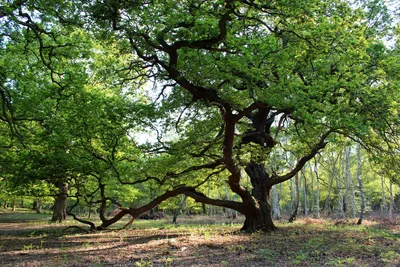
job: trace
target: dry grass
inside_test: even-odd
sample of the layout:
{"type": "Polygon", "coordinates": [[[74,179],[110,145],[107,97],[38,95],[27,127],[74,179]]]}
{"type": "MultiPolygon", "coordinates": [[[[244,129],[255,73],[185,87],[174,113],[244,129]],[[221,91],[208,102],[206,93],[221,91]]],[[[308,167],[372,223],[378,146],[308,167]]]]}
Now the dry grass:
{"type": "Polygon", "coordinates": [[[173,225],[166,221],[138,221],[133,224],[134,229],[88,233],[81,233],[72,228],[66,231],[62,231],[68,224],[58,225],[43,223],[10,222],[0,223],[0,266],[147,266],[346,266],[398,266],[400,262],[400,245],[399,222],[383,226],[376,221],[368,221],[366,226],[358,226],[350,224],[335,225],[334,221],[307,218],[298,220],[295,224],[278,223],[279,230],[268,234],[263,233],[247,234],[239,232],[241,217],[238,222],[222,217],[187,217],[178,219],[179,225],[173,225]]]}

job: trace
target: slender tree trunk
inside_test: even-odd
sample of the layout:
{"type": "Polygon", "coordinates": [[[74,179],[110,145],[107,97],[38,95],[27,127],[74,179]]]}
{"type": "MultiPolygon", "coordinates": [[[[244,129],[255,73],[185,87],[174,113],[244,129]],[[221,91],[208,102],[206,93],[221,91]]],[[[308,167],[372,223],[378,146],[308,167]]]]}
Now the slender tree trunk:
{"type": "Polygon", "coordinates": [[[350,157],[351,149],[349,146],[346,150],[345,159],[345,169],[346,167],[345,176],[345,187],[346,185],[345,194],[345,200],[346,214],[346,218],[349,218],[351,215],[351,207],[352,209],[350,193],[351,192],[350,183],[351,178],[350,163],[350,157]]]}
{"type": "Polygon", "coordinates": [[[325,203],[324,208],[325,213],[328,214],[330,213],[330,207],[331,197],[333,186],[334,179],[336,175],[336,167],[337,166],[333,165],[333,169],[331,174],[330,175],[330,180],[329,184],[328,193],[325,203]]]}
{"type": "Polygon", "coordinates": [[[340,218],[340,219],[345,217],[344,210],[344,199],[342,183],[342,175],[344,181],[345,171],[345,166],[342,161],[343,158],[342,157],[344,153],[344,151],[342,150],[339,155],[339,161],[338,159],[339,167],[339,171],[337,176],[336,177],[336,184],[338,192],[338,198],[337,213],[337,217],[340,218]]]}
{"type": "Polygon", "coordinates": [[[37,211],[35,212],[37,213],[41,213],[41,204],[39,200],[40,199],[35,199],[33,203],[33,210],[37,211]]]}
{"type": "Polygon", "coordinates": [[[314,174],[312,168],[311,162],[310,161],[308,165],[310,170],[311,184],[311,192],[310,197],[311,195],[310,204],[310,211],[313,215],[314,213],[315,205],[314,207],[315,199],[315,195],[312,193],[316,191],[314,189],[315,179],[314,174]]]}
{"type": "Polygon", "coordinates": [[[212,216],[213,215],[213,211],[214,207],[213,205],[209,205],[208,214],[208,216],[212,216]]]}
{"type": "MultiPolygon", "coordinates": [[[[230,218],[235,219],[237,219],[238,215],[238,211],[233,209],[232,210],[232,217],[230,218]]],[[[234,194],[231,198],[231,201],[235,201],[235,199],[234,194]]]]}
{"type": "Polygon", "coordinates": [[[307,184],[306,177],[303,171],[301,171],[301,175],[303,179],[302,178],[303,182],[303,196],[304,206],[303,204],[304,210],[304,214],[307,218],[308,214],[308,205],[307,200],[308,202],[307,197],[307,184]]]}
{"type": "Polygon", "coordinates": [[[274,219],[275,219],[279,220],[280,218],[279,200],[279,194],[278,194],[276,186],[273,186],[272,190],[273,192],[273,213],[274,219]]]}
{"type": "Polygon", "coordinates": [[[66,220],[66,212],[68,188],[68,184],[62,182],[59,186],[59,193],[57,197],[55,199],[53,214],[51,222],[60,222],[66,220]]]}
{"type": "MultiPolygon", "coordinates": [[[[294,210],[294,203],[295,195],[293,183],[294,178],[292,178],[289,180],[290,186],[290,204],[289,206],[291,214],[293,214],[294,210]]],[[[290,168],[292,168],[293,164],[293,156],[291,155],[288,157],[289,163],[290,168]]]]}
{"type": "Polygon", "coordinates": [[[385,183],[385,179],[383,173],[381,175],[381,189],[382,197],[381,208],[382,216],[385,216],[386,214],[386,208],[387,210],[386,204],[386,200],[385,183]]]}
{"type": "Polygon", "coordinates": [[[315,201],[316,209],[316,217],[319,218],[320,218],[320,205],[319,200],[320,196],[319,179],[318,164],[316,159],[314,159],[315,164],[314,166],[314,170],[316,178],[316,203],[315,201]]]}
{"type": "Polygon", "coordinates": [[[178,209],[176,209],[173,215],[173,218],[172,223],[176,223],[177,222],[177,218],[179,214],[181,214],[183,206],[185,205],[187,198],[187,197],[185,194],[182,198],[181,202],[179,204],[178,209]]]}
{"type": "Polygon", "coordinates": [[[355,196],[355,191],[353,181],[353,176],[350,176],[350,182],[351,198],[351,211],[352,209],[351,218],[355,219],[354,218],[356,217],[356,213],[355,196]]]}
{"type": "Polygon", "coordinates": [[[290,205],[289,203],[290,212],[293,213],[294,207],[294,197],[295,199],[294,194],[295,194],[293,186],[293,178],[291,178],[290,181],[290,205]]]}
{"type": "MultiPolygon", "coordinates": [[[[276,185],[272,187],[272,205],[273,215],[273,219],[278,220],[282,219],[281,218],[280,210],[279,206],[280,196],[278,192],[278,185],[276,185]]],[[[274,156],[273,165],[275,169],[276,167],[276,156],[274,156]]],[[[282,186],[282,184],[279,184],[279,186],[282,186]]]]}
{"type": "MultiPolygon", "coordinates": [[[[214,206],[212,205],[208,205],[208,208],[207,215],[210,216],[212,215],[212,210],[214,206]]],[[[207,182],[208,191],[207,195],[210,196],[211,187],[210,185],[210,181],[207,182]]]]}
{"type": "Polygon", "coordinates": [[[356,176],[358,183],[361,201],[361,206],[359,218],[357,222],[358,226],[359,225],[362,223],[365,206],[364,194],[363,189],[363,185],[361,175],[361,149],[359,144],[357,144],[357,171],[356,176]]]}
{"type": "Polygon", "coordinates": [[[202,203],[202,211],[205,216],[207,214],[206,205],[205,203],[202,203]]]}
{"type": "MultiPolygon", "coordinates": [[[[225,185],[224,189],[225,191],[225,199],[228,200],[230,199],[229,192],[228,193],[228,189],[225,185]]],[[[229,218],[231,215],[232,210],[231,209],[227,209],[226,212],[225,211],[225,207],[224,209],[224,213],[226,213],[226,214],[229,218]]]]}
{"type": "Polygon", "coordinates": [[[283,194],[283,183],[281,183],[279,184],[278,199],[278,203],[279,211],[281,212],[280,206],[280,202],[282,198],[283,194]]]}
{"type": "Polygon", "coordinates": [[[91,204],[89,205],[88,214],[88,219],[90,219],[91,218],[92,210],[91,204]]]}
{"type": "Polygon", "coordinates": [[[38,200],[37,201],[36,212],[39,213],[41,213],[42,203],[42,201],[38,200]]]}
{"type": "Polygon", "coordinates": [[[338,218],[342,218],[344,217],[343,202],[343,197],[342,190],[340,182],[340,175],[338,175],[336,176],[336,180],[338,191],[338,205],[337,210],[338,214],[338,218]]]}
{"type": "Polygon", "coordinates": [[[393,184],[392,179],[389,179],[389,190],[390,198],[389,209],[388,216],[389,220],[393,221],[393,215],[394,203],[394,199],[392,186],[393,184]]]}
{"type": "Polygon", "coordinates": [[[288,221],[290,222],[294,222],[295,221],[297,216],[298,210],[300,203],[300,196],[299,183],[298,174],[296,174],[294,178],[295,180],[295,187],[296,193],[295,206],[292,214],[288,221]]]}

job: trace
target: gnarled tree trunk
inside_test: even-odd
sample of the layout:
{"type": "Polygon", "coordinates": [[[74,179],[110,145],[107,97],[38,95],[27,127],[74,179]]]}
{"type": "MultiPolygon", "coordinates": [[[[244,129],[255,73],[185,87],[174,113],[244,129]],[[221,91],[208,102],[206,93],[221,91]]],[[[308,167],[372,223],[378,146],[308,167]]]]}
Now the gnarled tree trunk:
{"type": "Polygon", "coordinates": [[[245,210],[246,208],[245,217],[245,221],[243,226],[241,230],[246,232],[267,231],[267,232],[272,231],[276,229],[276,227],[273,222],[271,215],[271,206],[266,202],[259,202],[254,199],[254,203],[245,203],[245,210]]]}
{"type": "Polygon", "coordinates": [[[252,193],[252,197],[244,201],[243,202],[245,209],[245,221],[242,230],[249,232],[253,232],[261,230],[264,231],[272,231],[276,229],[272,219],[271,208],[269,202],[271,186],[268,185],[269,176],[265,169],[264,165],[261,163],[250,162],[245,169],[246,173],[249,175],[253,188],[252,193]]]}
{"type": "Polygon", "coordinates": [[[60,222],[66,220],[66,216],[67,214],[66,210],[67,204],[68,184],[64,183],[60,183],[59,186],[59,193],[55,199],[53,214],[51,221],[54,222],[60,222]]]}

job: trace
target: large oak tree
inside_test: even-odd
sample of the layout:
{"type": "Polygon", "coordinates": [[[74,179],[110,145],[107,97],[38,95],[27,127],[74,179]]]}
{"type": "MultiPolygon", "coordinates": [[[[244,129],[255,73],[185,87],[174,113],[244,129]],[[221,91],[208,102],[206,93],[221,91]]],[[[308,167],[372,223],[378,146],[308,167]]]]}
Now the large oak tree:
{"type": "MultiPolygon", "coordinates": [[[[175,128],[174,138],[166,139],[158,138],[155,147],[141,146],[145,153],[165,156],[172,164],[153,167],[158,175],[150,175],[123,182],[132,185],[140,182],[153,183],[168,191],[139,208],[124,208],[112,219],[103,218],[104,228],[128,213],[135,217],[170,197],[185,194],[201,202],[234,209],[246,216],[243,230],[251,232],[259,230],[274,230],[269,201],[271,187],[294,177],[304,165],[338,135],[347,136],[370,148],[379,148],[384,140],[389,140],[398,119],[398,91],[395,75],[391,75],[392,55],[382,40],[390,32],[389,19],[384,5],[379,1],[366,1],[359,5],[345,1],[267,1],[227,0],[199,1],[102,1],[52,1],[48,2],[16,1],[0,8],[0,16],[8,20],[11,26],[16,25],[25,29],[27,40],[35,40],[39,58],[48,70],[57,94],[62,98],[68,90],[82,85],[69,77],[83,77],[76,74],[62,71],[71,69],[64,62],[56,59],[67,54],[77,64],[88,64],[77,42],[62,42],[70,29],[82,27],[103,46],[118,50],[121,56],[132,55],[123,67],[115,57],[115,63],[124,77],[117,81],[125,93],[131,90],[129,86],[124,87],[127,81],[141,79],[152,81],[155,85],[148,93],[155,96],[150,106],[165,114],[148,116],[158,120],[157,124],[164,126],[164,134],[175,128]],[[212,199],[204,194],[201,186],[217,174],[224,175],[231,190],[239,196],[241,201],[212,199]],[[293,166],[288,162],[276,161],[276,155],[290,150],[297,161],[293,166]],[[250,177],[251,188],[244,187],[245,178],[250,177]],[[197,177],[191,173],[203,170],[197,177]]],[[[103,154],[113,157],[117,149],[116,144],[103,154]]],[[[118,176],[118,167],[111,160],[108,167],[118,176]]],[[[96,159],[103,160],[95,150],[89,150],[96,159]]],[[[101,200],[104,205],[106,198],[103,194],[101,200]]],[[[10,123],[4,114],[4,121],[10,123]]],[[[106,63],[113,65],[112,59],[106,63]]]]}
{"type": "MultiPolygon", "coordinates": [[[[193,129],[199,132],[197,142],[203,133],[213,131],[215,140],[209,139],[199,152],[186,156],[208,158],[219,156],[228,172],[227,181],[232,191],[240,196],[241,202],[213,200],[201,194],[186,193],[199,201],[235,209],[246,216],[243,231],[274,230],[269,202],[271,187],[290,179],[331,140],[339,133],[361,142],[378,138],[393,124],[393,109],[396,104],[393,99],[398,89],[389,85],[386,79],[385,58],[387,51],[381,39],[388,33],[388,18],[384,5],[376,0],[357,7],[345,1],[250,1],[218,0],[202,2],[192,1],[138,1],[134,2],[100,1],[91,6],[91,18],[97,23],[92,29],[102,36],[113,35],[120,40],[121,47],[129,47],[139,60],[133,62],[134,67],[141,66],[163,89],[170,88],[169,97],[178,97],[182,107],[186,105],[201,111],[199,116],[206,122],[215,115],[215,109],[219,110],[223,129],[209,125],[193,129]],[[291,169],[286,163],[278,166],[272,161],[273,151],[291,149],[298,160],[291,169]],[[246,188],[242,185],[244,174],[243,169],[250,178],[252,189],[246,188]],[[200,101],[203,106],[192,104],[200,101]]],[[[197,149],[189,144],[190,150],[197,149]]]]}

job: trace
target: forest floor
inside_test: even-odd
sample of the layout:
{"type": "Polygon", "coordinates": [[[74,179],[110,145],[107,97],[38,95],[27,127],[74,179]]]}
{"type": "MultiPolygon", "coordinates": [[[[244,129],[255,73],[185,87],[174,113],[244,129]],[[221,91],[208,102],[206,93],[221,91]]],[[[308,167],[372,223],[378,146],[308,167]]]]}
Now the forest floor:
{"type": "Polygon", "coordinates": [[[233,220],[225,217],[187,216],[178,217],[178,225],[171,224],[169,220],[147,221],[137,219],[128,230],[112,230],[88,233],[80,231],[76,228],[66,228],[78,224],[72,221],[60,224],[51,224],[47,221],[51,215],[20,212],[0,212],[0,266],[134,266],[138,267],[159,266],[319,266],[400,266],[400,215],[392,222],[378,218],[366,218],[361,226],[354,225],[354,221],[342,221],[301,218],[294,223],[276,222],[279,230],[269,233],[244,234],[239,231],[243,218],[233,220]]]}

